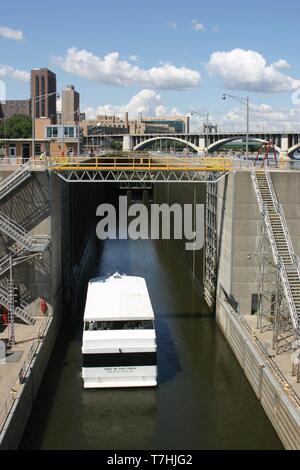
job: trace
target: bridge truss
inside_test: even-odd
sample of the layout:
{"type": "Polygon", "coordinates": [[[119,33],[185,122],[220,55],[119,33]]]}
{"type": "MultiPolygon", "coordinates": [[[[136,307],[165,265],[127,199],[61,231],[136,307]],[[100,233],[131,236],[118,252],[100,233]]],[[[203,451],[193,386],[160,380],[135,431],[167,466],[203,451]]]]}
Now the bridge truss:
{"type": "Polygon", "coordinates": [[[190,158],[186,159],[173,157],[155,158],[143,155],[138,157],[105,157],[95,158],[87,161],[57,160],[51,161],[48,166],[48,170],[53,172],[66,182],[73,183],[95,183],[99,182],[114,183],[133,183],[137,184],[146,183],[199,183],[216,182],[234,168],[232,159],[226,158],[190,158]]]}
{"type": "Polygon", "coordinates": [[[227,172],[211,172],[195,172],[173,171],[159,171],[155,172],[147,171],[134,171],[130,172],[126,171],[104,171],[98,170],[94,171],[88,170],[81,171],[75,170],[55,171],[55,173],[67,183],[95,183],[99,182],[108,183],[133,183],[137,184],[142,183],[208,183],[215,183],[225,176],[227,172]]]}

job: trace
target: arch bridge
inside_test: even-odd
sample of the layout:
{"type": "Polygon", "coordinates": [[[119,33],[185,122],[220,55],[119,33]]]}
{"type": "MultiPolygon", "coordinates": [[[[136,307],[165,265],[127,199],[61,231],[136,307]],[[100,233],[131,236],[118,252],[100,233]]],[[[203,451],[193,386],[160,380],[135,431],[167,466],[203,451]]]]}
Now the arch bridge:
{"type": "MultiPolygon", "coordinates": [[[[123,139],[123,151],[140,151],[146,148],[155,142],[166,140],[180,143],[199,153],[207,151],[211,152],[216,151],[226,144],[232,142],[245,139],[245,132],[235,132],[233,133],[213,133],[208,136],[204,134],[149,134],[139,135],[131,134],[110,136],[123,139]]],[[[300,147],[300,133],[290,132],[249,132],[249,140],[252,142],[258,142],[262,143],[273,142],[277,151],[286,158],[293,158],[294,154],[300,147]]]]}

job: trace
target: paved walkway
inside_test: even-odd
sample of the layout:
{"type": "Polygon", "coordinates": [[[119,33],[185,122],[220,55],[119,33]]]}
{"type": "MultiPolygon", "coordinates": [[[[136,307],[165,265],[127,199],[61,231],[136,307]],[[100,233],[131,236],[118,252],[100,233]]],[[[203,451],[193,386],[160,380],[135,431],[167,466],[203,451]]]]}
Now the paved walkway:
{"type": "MultiPolygon", "coordinates": [[[[275,364],[279,369],[281,373],[286,380],[282,380],[281,384],[289,396],[289,384],[294,390],[299,398],[299,402],[295,403],[300,410],[300,383],[297,383],[297,377],[292,375],[292,358],[293,350],[276,355],[274,350],[272,349],[273,339],[273,331],[268,331],[261,333],[259,329],[257,329],[257,319],[256,314],[252,316],[243,316],[243,321],[244,319],[252,331],[252,335],[256,341],[256,342],[260,344],[261,348],[265,350],[266,354],[275,364]]],[[[278,381],[278,376],[276,378],[278,381]]]]}
{"type": "MultiPolygon", "coordinates": [[[[16,343],[12,348],[7,351],[7,356],[5,360],[0,362],[0,432],[10,408],[20,392],[21,388],[19,377],[25,374],[39,344],[39,339],[43,334],[47,326],[51,320],[51,317],[33,317],[36,323],[32,326],[19,323],[15,323],[15,331],[16,343]]],[[[6,341],[8,336],[8,329],[6,328],[0,335],[0,340],[6,341]]]]}

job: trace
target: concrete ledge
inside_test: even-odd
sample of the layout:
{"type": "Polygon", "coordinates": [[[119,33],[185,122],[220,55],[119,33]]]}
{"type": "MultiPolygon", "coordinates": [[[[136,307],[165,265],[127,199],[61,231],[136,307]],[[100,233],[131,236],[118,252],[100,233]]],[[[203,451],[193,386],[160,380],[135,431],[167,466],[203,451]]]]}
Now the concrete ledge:
{"type": "Polygon", "coordinates": [[[293,403],[275,375],[265,356],[257,347],[254,340],[229,304],[224,299],[218,299],[216,307],[216,316],[218,324],[229,343],[249,382],[284,446],[287,450],[300,450],[300,407],[293,403]]]}
{"type": "Polygon", "coordinates": [[[57,335],[58,324],[53,318],[49,317],[49,323],[43,339],[40,344],[30,365],[26,377],[25,383],[21,385],[19,390],[4,426],[0,434],[0,450],[13,450],[17,449],[21,440],[24,430],[32,409],[34,401],[36,396],[51,354],[57,335]]]}

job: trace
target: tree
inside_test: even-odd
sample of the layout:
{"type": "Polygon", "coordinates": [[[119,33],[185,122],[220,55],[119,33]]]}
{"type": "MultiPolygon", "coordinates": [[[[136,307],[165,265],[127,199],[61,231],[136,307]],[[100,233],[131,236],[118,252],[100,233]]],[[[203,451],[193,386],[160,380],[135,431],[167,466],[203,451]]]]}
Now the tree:
{"type": "Polygon", "coordinates": [[[15,114],[10,118],[5,121],[6,122],[2,121],[0,125],[0,135],[4,137],[12,139],[17,138],[30,138],[32,134],[32,121],[28,116],[20,114],[15,114]]]}
{"type": "Polygon", "coordinates": [[[114,140],[111,143],[111,148],[117,150],[121,150],[123,149],[123,145],[122,142],[121,142],[114,140]]]}

